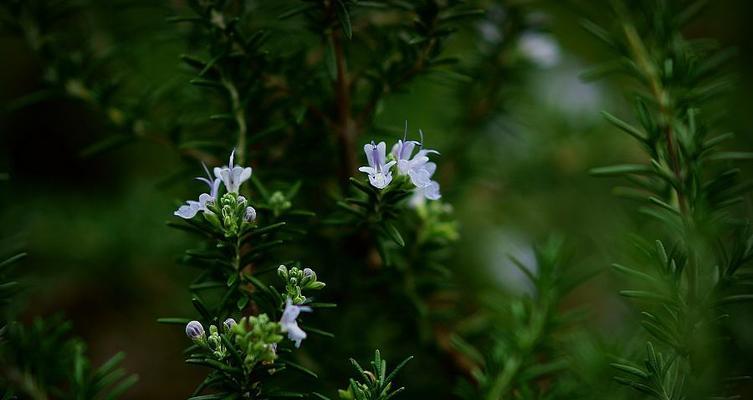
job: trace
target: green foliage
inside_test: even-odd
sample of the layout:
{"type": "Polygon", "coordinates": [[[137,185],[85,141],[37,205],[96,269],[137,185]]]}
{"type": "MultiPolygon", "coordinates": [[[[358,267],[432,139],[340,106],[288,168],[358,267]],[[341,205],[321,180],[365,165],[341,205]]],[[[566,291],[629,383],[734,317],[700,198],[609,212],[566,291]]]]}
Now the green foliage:
{"type": "Polygon", "coordinates": [[[370,362],[371,370],[364,370],[359,363],[353,359],[349,360],[359,374],[358,379],[351,379],[348,389],[339,391],[339,398],[343,400],[387,400],[392,398],[405,389],[401,387],[393,389],[393,379],[399,371],[413,357],[409,357],[399,363],[388,375],[386,361],[382,359],[379,350],[375,350],[374,360],[370,362]]]}
{"type": "Polygon", "coordinates": [[[477,385],[465,384],[460,387],[459,394],[466,399],[486,399],[491,400],[511,397],[523,399],[554,398],[571,398],[578,395],[569,384],[573,377],[568,377],[566,371],[571,367],[567,352],[561,351],[566,342],[562,336],[572,324],[580,319],[577,309],[561,315],[558,310],[564,297],[588,275],[575,280],[576,274],[567,273],[572,270],[572,262],[559,241],[553,240],[536,250],[536,264],[529,266],[514,258],[513,263],[522,271],[533,286],[532,294],[512,299],[491,298],[489,308],[493,312],[489,322],[465,334],[486,346],[479,349],[460,336],[453,337],[454,346],[473,364],[471,375],[477,385]]]}
{"type": "Polygon", "coordinates": [[[661,228],[654,246],[644,239],[635,240],[644,257],[633,266],[614,265],[615,270],[630,278],[640,288],[620,291],[622,295],[637,300],[643,317],[642,325],[650,336],[667,347],[669,355],[664,360],[649,343],[648,358],[644,369],[623,362],[614,366],[627,374],[618,380],[653,397],[665,399],[696,398],[721,394],[726,390],[718,376],[732,371],[716,371],[706,361],[718,348],[717,338],[727,315],[724,303],[748,300],[748,296],[731,294],[745,289],[736,284],[746,281],[744,276],[737,277],[738,270],[748,263],[750,237],[741,227],[747,225],[748,216],[741,213],[738,205],[751,185],[739,182],[739,170],[731,166],[731,161],[746,158],[744,153],[723,152],[720,146],[731,134],[715,132],[714,125],[702,116],[701,108],[713,109],[712,100],[727,88],[730,81],[720,68],[730,53],[700,41],[684,39],[682,29],[689,20],[702,9],[702,2],[680,5],[670,1],[661,1],[651,5],[652,19],[641,18],[624,3],[614,3],[614,32],[588,21],[583,25],[619,54],[619,71],[633,78],[637,84],[635,107],[636,125],[604,112],[607,121],[639,142],[649,159],[647,164],[625,164],[594,169],[592,173],[599,176],[623,176],[635,186],[628,188],[617,188],[616,192],[641,202],[640,213],[655,219],[661,228]]]}
{"type": "Polygon", "coordinates": [[[678,400],[686,398],[683,394],[684,390],[685,377],[688,371],[681,371],[681,364],[677,362],[675,358],[665,359],[661,353],[657,353],[649,341],[647,347],[647,358],[644,362],[644,366],[633,365],[627,361],[620,363],[613,363],[612,366],[624,375],[615,378],[620,382],[653,398],[664,400],[678,400]]]}
{"type": "Polygon", "coordinates": [[[395,225],[406,209],[405,200],[412,195],[412,185],[407,176],[397,177],[388,187],[382,190],[376,188],[361,180],[351,177],[350,182],[354,192],[354,196],[346,198],[337,205],[348,214],[335,222],[347,226],[362,225],[375,234],[381,255],[385,258],[385,248],[387,240],[399,246],[405,246],[405,241],[395,225]]]}
{"type": "Polygon", "coordinates": [[[93,366],[85,354],[86,347],[83,341],[71,335],[71,323],[58,316],[46,319],[37,317],[32,324],[26,325],[16,320],[17,311],[11,307],[15,297],[20,291],[21,287],[20,283],[11,279],[11,266],[26,257],[26,253],[19,253],[0,262],[0,395],[4,399],[15,399],[20,398],[43,399],[51,397],[63,399],[117,399],[139,380],[136,374],[128,374],[124,369],[119,367],[125,356],[122,352],[115,355],[100,366],[93,366]]]}
{"type": "Polygon", "coordinates": [[[26,257],[27,253],[18,253],[0,262],[0,333],[4,330],[11,317],[9,307],[8,307],[14,297],[20,289],[20,283],[12,279],[11,275],[13,264],[26,257]]]}
{"type": "Polygon", "coordinates": [[[119,366],[125,355],[120,352],[98,367],[93,367],[84,354],[85,346],[81,340],[70,337],[71,324],[57,317],[46,320],[37,318],[29,327],[15,321],[5,327],[0,338],[0,382],[4,388],[3,397],[9,399],[22,398],[43,399],[52,397],[63,399],[94,399],[98,398],[117,399],[138,380],[137,375],[129,375],[119,366]]]}

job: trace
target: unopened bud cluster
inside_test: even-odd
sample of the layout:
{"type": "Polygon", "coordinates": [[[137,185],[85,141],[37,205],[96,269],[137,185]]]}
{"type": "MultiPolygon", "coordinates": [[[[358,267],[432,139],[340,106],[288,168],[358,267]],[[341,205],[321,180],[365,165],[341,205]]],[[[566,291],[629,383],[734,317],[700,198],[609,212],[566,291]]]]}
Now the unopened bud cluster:
{"type": "Polygon", "coordinates": [[[207,336],[203,326],[199,321],[190,321],[186,327],[186,335],[195,343],[208,349],[214,357],[220,360],[224,359],[227,355],[227,350],[223,344],[217,327],[214,325],[209,325],[209,336],[207,336]]]}
{"type": "Polygon", "coordinates": [[[283,193],[279,191],[275,191],[269,198],[269,206],[275,216],[279,216],[286,210],[292,207],[292,203],[283,193]]]}
{"type": "Polygon", "coordinates": [[[204,213],[205,218],[216,227],[224,232],[226,237],[238,236],[244,224],[252,222],[256,219],[256,212],[254,208],[249,206],[245,197],[234,192],[230,192],[222,195],[219,202],[209,206],[211,213],[204,213]]]}
{"type": "Polygon", "coordinates": [[[215,359],[222,361],[229,356],[228,349],[223,343],[222,335],[225,335],[226,339],[232,341],[240,352],[246,367],[250,369],[260,362],[266,364],[273,363],[277,356],[277,345],[283,338],[282,334],[283,329],[281,323],[270,320],[265,313],[258,316],[244,317],[238,322],[231,318],[227,318],[222,325],[222,334],[215,325],[209,325],[209,335],[207,335],[202,324],[197,321],[191,321],[186,326],[186,334],[193,342],[209,351],[215,359]]]}
{"type": "Polygon", "coordinates": [[[293,304],[301,304],[307,299],[302,293],[303,290],[321,290],[325,285],[325,283],[318,281],[316,273],[310,268],[299,269],[298,267],[293,267],[289,269],[282,264],[278,269],[278,274],[285,283],[286,296],[290,299],[293,304]]]}
{"type": "Polygon", "coordinates": [[[258,363],[270,364],[277,358],[277,345],[283,338],[280,324],[270,320],[266,314],[261,314],[258,316],[244,317],[237,324],[234,323],[231,331],[234,335],[234,341],[237,348],[245,354],[244,363],[249,369],[258,363]]]}

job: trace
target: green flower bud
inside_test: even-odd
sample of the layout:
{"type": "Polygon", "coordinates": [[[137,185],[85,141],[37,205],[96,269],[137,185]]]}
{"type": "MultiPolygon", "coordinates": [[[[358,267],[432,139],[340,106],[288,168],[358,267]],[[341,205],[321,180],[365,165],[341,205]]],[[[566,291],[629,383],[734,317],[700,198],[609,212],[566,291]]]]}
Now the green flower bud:
{"type": "Polygon", "coordinates": [[[288,279],[288,270],[286,266],[284,265],[280,265],[277,270],[278,274],[283,280],[287,281],[288,279]]]}

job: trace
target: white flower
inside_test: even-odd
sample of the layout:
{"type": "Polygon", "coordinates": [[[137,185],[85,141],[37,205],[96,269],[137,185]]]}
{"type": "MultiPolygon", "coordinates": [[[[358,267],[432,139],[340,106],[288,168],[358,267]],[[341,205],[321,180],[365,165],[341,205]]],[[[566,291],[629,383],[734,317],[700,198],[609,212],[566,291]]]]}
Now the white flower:
{"type": "Polygon", "coordinates": [[[392,174],[390,170],[393,165],[397,162],[395,161],[386,162],[386,144],[383,142],[376,144],[372,143],[364,145],[364,151],[366,154],[369,166],[364,166],[359,168],[359,171],[367,174],[371,185],[379,189],[385,188],[392,180],[392,174]]]}
{"type": "Polygon", "coordinates": [[[222,180],[228,192],[238,193],[240,185],[251,177],[252,172],[252,168],[248,167],[244,168],[233,164],[235,150],[234,149],[230,156],[229,163],[227,166],[214,168],[214,173],[217,178],[222,180]]]}
{"type": "Polygon", "coordinates": [[[293,305],[289,297],[286,301],[286,305],[281,318],[280,323],[283,332],[287,332],[288,339],[294,342],[297,349],[301,343],[307,336],[306,332],[299,327],[297,322],[297,318],[300,312],[310,312],[312,311],[311,307],[293,305]]]}

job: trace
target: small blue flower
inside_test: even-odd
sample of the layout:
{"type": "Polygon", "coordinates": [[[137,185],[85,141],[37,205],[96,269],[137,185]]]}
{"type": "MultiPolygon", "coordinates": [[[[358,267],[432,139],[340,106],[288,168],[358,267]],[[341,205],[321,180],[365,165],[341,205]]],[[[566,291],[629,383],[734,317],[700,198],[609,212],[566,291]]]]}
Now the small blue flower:
{"type": "Polygon", "coordinates": [[[244,168],[233,164],[235,150],[234,149],[230,156],[229,163],[227,166],[214,168],[214,175],[223,182],[228,192],[234,193],[238,193],[240,185],[251,177],[252,173],[252,168],[248,167],[244,168]]]}
{"type": "Polygon", "coordinates": [[[367,174],[371,185],[379,189],[385,188],[392,180],[392,174],[390,170],[392,166],[396,164],[396,161],[386,162],[386,145],[383,141],[375,145],[373,141],[369,144],[364,145],[364,151],[366,155],[369,166],[364,166],[359,168],[359,171],[367,174]]]}
{"type": "Polygon", "coordinates": [[[307,337],[307,333],[298,326],[297,319],[301,312],[310,312],[312,311],[311,307],[293,305],[291,300],[289,297],[286,301],[286,305],[281,318],[280,323],[283,332],[287,332],[288,339],[294,342],[296,348],[300,347],[301,342],[307,337]]]}

